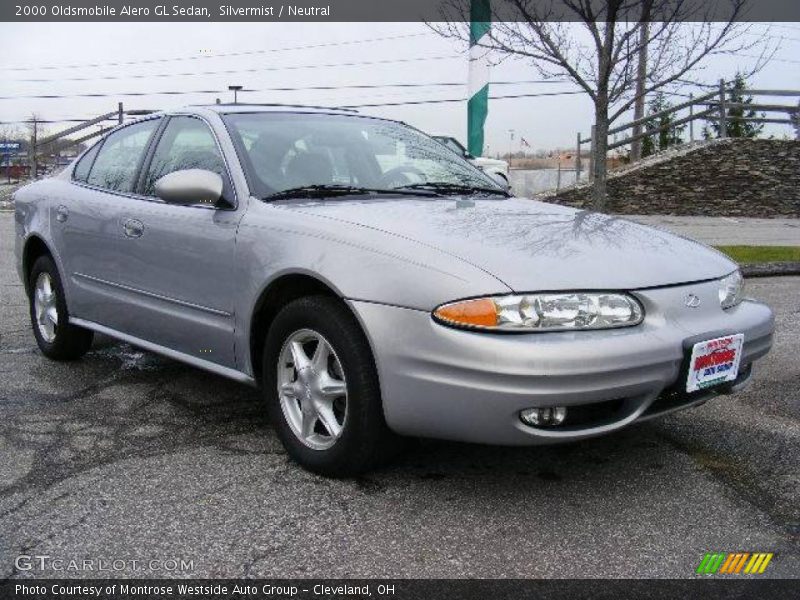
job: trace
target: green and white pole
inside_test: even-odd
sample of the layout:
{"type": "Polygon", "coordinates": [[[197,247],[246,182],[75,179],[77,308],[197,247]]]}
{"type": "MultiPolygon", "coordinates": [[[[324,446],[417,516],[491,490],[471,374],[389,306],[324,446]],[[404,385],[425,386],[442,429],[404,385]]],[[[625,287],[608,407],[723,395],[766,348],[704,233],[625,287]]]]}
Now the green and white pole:
{"type": "Polygon", "coordinates": [[[491,17],[490,0],[471,0],[470,45],[469,54],[468,95],[468,152],[474,156],[482,156],[484,143],[484,126],[488,112],[490,65],[487,49],[478,45],[481,39],[489,33],[491,25],[491,17]]]}

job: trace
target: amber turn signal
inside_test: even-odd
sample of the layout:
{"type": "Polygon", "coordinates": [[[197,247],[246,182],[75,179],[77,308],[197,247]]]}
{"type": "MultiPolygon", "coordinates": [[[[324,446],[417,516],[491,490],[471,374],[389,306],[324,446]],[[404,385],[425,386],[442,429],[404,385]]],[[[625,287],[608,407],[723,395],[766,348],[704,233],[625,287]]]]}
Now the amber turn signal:
{"type": "Polygon", "coordinates": [[[444,305],[435,310],[434,315],[439,319],[450,324],[471,327],[494,327],[498,324],[497,315],[497,306],[493,300],[485,298],[468,300],[444,305]]]}

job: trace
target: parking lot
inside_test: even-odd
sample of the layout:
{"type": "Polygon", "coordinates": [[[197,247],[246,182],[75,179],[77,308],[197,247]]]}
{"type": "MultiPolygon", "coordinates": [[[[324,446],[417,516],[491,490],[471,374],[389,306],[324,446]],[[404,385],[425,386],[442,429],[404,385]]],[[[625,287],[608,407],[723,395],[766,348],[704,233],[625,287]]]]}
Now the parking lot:
{"type": "Polygon", "coordinates": [[[97,571],[19,570],[18,555],[48,556],[59,560],[143,560],[150,570],[140,571],[131,565],[101,576],[269,577],[691,577],[705,552],[775,552],[765,576],[796,577],[800,566],[800,277],[771,278],[749,281],[749,294],[770,303],[777,315],[774,353],[756,367],[754,384],[739,396],[718,398],[701,407],[630,428],[614,436],[561,447],[503,448],[416,440],[394,465],[356,480],[328,480],[310,474],[289,463],[266,417],[258,391],[105,338],[96,338],[94,349],[81,361],[70,364],[50,362],[37,351],[29,326],[26,300],[13,263],[13,215],[5,211],[0,219],[0,577],[98,576],[97,571]],[[170,561],[188,561],[190,568],[169,569],[170,561]]]}

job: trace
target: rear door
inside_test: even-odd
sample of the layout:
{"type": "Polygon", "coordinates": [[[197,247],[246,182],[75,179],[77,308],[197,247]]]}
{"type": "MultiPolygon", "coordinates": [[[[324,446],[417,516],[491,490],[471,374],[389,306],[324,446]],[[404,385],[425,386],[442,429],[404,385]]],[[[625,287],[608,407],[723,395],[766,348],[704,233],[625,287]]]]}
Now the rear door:
{"type": "Polygon", "coordinates": [[[132,124],[118,129],[84,155],[73,170],[71,184],[65,197],[53,199],[50,220],[52,233],[60,251],[65,271],[71,315],[115,328],[119,325],[120,303],[122,299],[119,294],[119,262],[122,233],[118,226],[121,200],[132,194],[137,184],[140,167],[151,139],[161,120],[157,118],[132,124]]]}
{"type": "Polygon", "coordinates": [[[172,116],[161,131],[141,176],[138,196],[123,198],[120,225],[123,232],[120,278],[128,298],[123,326],[125,331],[145,340],[228,367],[235,367],[233,332],[235,234],[243,209],[204,204],[188,205],[167,204],[155,196],[155,182],[164,175],[180,169],[205,169],[218,173],[224,180],[223,195],[232,206],[237,204],[225,160],[213,132],[205,121],[195,116],[172,116]]]}

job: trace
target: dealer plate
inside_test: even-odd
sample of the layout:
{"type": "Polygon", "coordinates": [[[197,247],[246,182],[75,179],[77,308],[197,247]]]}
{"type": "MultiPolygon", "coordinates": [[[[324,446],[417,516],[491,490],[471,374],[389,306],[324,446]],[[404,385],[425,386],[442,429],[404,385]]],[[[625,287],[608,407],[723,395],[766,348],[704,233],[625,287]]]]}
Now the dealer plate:
{"type": "Polygon", "coordinates": [[[737,378],[744,340],[744,334],[736,334],[699,342],[693,346],[690,362],[686,388],[686,392],[692,392],[702,389],[706,389],[723,383],[735,380],[737,378]]]}

